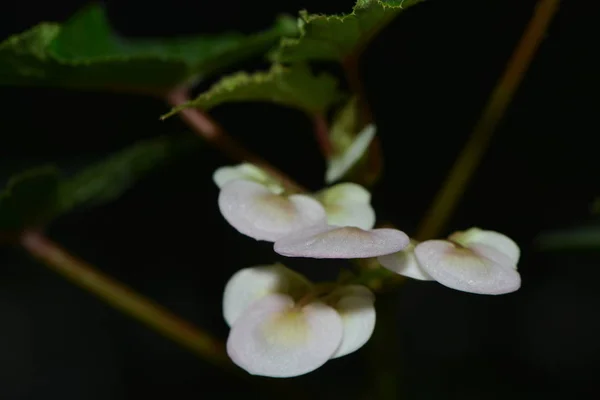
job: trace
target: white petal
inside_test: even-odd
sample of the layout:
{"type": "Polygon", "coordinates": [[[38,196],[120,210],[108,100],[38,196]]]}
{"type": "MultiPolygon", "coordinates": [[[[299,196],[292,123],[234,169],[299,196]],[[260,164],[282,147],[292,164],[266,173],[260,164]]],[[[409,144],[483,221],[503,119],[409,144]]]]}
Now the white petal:
{"type": "Polygon", "coordinates": [[[327,168],[325,180],[328,184],[335,182],[344,176],[359,160],[367,150],[376,133],[376,128],[374,124],[369,124],[358,134],[352,144],[341,154],[330,159],[327,168]]]}
{"type": "Polygon", "coordinates": [[[362,204],[368,204],[371,200],[371,194],[367,189],[360,185],[354,183],[346,182],[329,187],[323,190],[318,193],[319,200],[326,204],[353,204],[357,203],[362,204]]]}
{"type": "Polygon", "coordinates": [[[255,301],[267,295],[275,293],[289,294],[293,297],[301,296],[310,288],[311,284],[305,277],[279,264],[274,265],[258,266],[239,270],[230,278],[225,287],[223,298],[223,315],[226,322],[231,327],[237,318],[255,301]]]}
{"type": "Polygon", "coordinates": [[[342,319],[333,308],[319,302],[308,304],[301,309],[295,308],[293,299],[287,295],[274,294],[265,297],[252,304],[234,324],[227,341],[227,351],[233,362],[251,374],[274,377],[290,377],[302,375],[317,369],[330,359],[341,343],[343,332],[342,319]]]}
{"type": "Polygon", "coordinates": [[[372,229],[375,224],[375,212],[370,204],[371,196],[367,190],[358,184],[350,183],[342,183],[323,190],[317,194],[317,199],[324,205],[327,215],[327,221],[329,225],[342,226],[354,226],[363,229],[372,229]]]}
{"type": "Polygon", "coordinates": [[[520,287],[521,279],[517,271],[511,266],[510,259],[499,252],[490,247],[482,245],[472,248],[461,248],[450,242],[441,240],[430,240],[418,244],[415,248],[415,254],[420,266],[433,278],[440,283],[448,287],[467,292],[483,294],[502,294],[512,292],[520,287]]]}
{"type": "Polygon", "coordinates": [[[374,330],[376,319],[374,304],[375,297],[372,292],[363,286],[355,285],[349,285],[339,290],[341,295],[334,307],[341,316],[344,327],[344,331],[342,341],[332,358],[340,357],[351,353],[362,347],[370,338],[374,330]]]}
{"type": "Polygon", "coordinates": [[[414,249],[416,242],[411,240],[411,243],[404,249],[399,252],[378,257],[378,260],[382,266],[401,275],[418,280],[433,280],[419,265],[414,253],[414,249]]]}
{"type": "Polygon", "coordinates": [[[327,258],[337,258],[342,259],[375,257],[396,252],[407,246],[409,242],[407,235],[397,229],[382,229],[364,230],[354,227],[344,227],[326,226],[307,229],[283,238],[275,242],[273,250],[282,255],[292,257],[327,258]]]}
{"type": "Polygon", "coordinates": [[[265,187],[254,182],[239,180],[235,180],[225,185],[221,190],[218,201],[220,210],[225,219],[236,229],[243,234],[259,240],[274,241],[282,237],[309,227],[324,224],[326,220],[325,210],[319,202],[309,196],[301,195],[293,195],[288,197],[274,194],[265,187]]]}
{"type": "Polygon", "coordinates": [[[277,181],[260,168],[250,163],[243,163],[235,166],[228,166],[217,169],[213,175],[213,180],[218,187],[221,188],[228,183],[235,180],[247,180],[256,182],[265,186],[274,193],[277,194],[283,193],[284,189],[277,181]]]}
{"type": "Polygon", "coordinates": [[[517,244],[510,238],[498,232],[476,228],[472,228],[465,231],[456,232],[448,238],[466,247],[471,247],[472,245],[479,244],[490,246],[503,253],[510,258],[515,269],[520,257],[520,250],[517,244]]]}

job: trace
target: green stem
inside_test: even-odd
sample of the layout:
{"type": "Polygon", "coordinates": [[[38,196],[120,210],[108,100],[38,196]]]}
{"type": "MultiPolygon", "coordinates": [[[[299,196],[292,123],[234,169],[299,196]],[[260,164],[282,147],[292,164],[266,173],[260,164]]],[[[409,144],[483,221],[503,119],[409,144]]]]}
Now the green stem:
{"type": "Polygon", "coordinates": [[[399,360],[399,344],[398,335],[396,298],[394,293],[390,293],[378,296],[376,303],[377,313],[377,322],[371,343],[368,356],[370,360],[373,385],[368,392],[367,399],[395,400],[400,398],[400,380],[402,376],[400,372],[401,360],[399,360]]]}
{"type": "Polygon", "coordinates": [[[445,181],[426,214],[415,236],[417,240],[426,240],[436,237],[444,228],[450,216],[457,205],[466,187],[482,159],[488,147],[494,131],[505,112],[526,72],[554,14],[558,8],[559,0],[539,0],[534,13],[521,39],[509,61],[504,73],[495,88],[482,115],[445,181]]]}
{"type": "Polygon", "coordinates": [[[583,227],[575,229],[560,231],[551,231],[540,234],[536,240],[538,248],[542,251],[578,250],[600,250],[600,227],[595,227],[583,227]]]}
{"type": "Polygon", "coordinates": [[[207,333],[177,317],[161,306],[135,292],[131,289],[105,275],[86,262],[73,256],[39,232],[33,231],[28,231],[21,236],[20,243],[30,254],[41,261],[51,269],[57,272],[84,289],[93,293],[104,301],[192,351],[204,359],[217,366],[228,368],[234,367],[227,356],[223,344],[207,333]]]}

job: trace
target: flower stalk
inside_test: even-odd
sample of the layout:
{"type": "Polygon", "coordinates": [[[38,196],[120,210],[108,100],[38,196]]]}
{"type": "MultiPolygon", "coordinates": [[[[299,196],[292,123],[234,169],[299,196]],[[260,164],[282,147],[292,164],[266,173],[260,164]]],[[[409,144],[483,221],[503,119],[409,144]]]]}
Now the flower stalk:
{"type": "Polygon", "coordinates": [[[457,205],[469,182],[481,161],[489,145],[494,132],[507,109],[531,62],[559,5],[559,0],[540,0],[528,25],[509,61],[503,75],[498,82],[484,110],[471,135],[426,214],[415,236],[417,240],[426,240],[436,237],[444,228],[457,205]]]}

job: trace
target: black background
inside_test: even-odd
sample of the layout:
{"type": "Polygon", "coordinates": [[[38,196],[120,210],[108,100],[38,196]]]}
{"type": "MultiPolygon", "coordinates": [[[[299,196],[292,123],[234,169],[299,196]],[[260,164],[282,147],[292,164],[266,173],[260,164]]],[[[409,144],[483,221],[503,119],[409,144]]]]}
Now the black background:
{"type": "MultiPolygon", "coordinates": [[[[512,399],[565,396],[583,398],[597,391],[600,327],[598,320],[600,263],[597,253],[542,254],[535,249],[533,238],[543,230],[568,226],[588,219],[590,202],[600,193],[597,133],[598,88],[597,31],[590,2],[565,1],[449,227],[449,231],[476,226],[500,231],[516,239],[524,252],[519,266],[524,284],[519,292],[503,296],[479,296],[453,291],[435,283],[410,281],[397,291],[397,332],[390,356],[396,359],[400,399],[512,399]]],[[[533,10],[533,0],[431,0],[404,13],[381,33],[366,52],[361,71],[385,151],[385,176],[373,193],[379,219],[391,221],[410,234],[414,229],[466,139],[533,10]]],[[[125,316],[36,263],[18,249],[1,248],[0,263],[0,400],[49,399],[75,400],[161,398],[220,398],[231,395],[264,396],[268,393],[210,367],[205,362],[125,316]]],[[[218,166],[231,162],[208,147],[143,179],[121,199],[109,205],[60,217],[49,229],[50,236],[95,265],[223,339],[228,334],[220,309],[222,287],[236,269],[280,260],[268,246],[237,234],[219,215],[211,174],[218,166]]],[[[157,117],[167,109],[165,103],[145,97],[43,89],[1,88],[0,93],[0,178],[27,167],[53,161],[69,172],[138,140],[187,130],[177,117],[162,123],[157,117]]],[[[217,2],[172,0],[168,1],[107,1],[109,16],[120,33],[132,36],[157,36],[238,30],[249,33],[267,27],[277,14],[305,8],[313,12],[344,12],[351,8],[353,0],[264,2],[231,0],[217,2]]],[[[312,136],[310,122],[297,112],[263,103],[219,106],[212,115],[248,146],[312,189],[320,188],[325,167],[312,136]]],[[[367,357],[373,342],[354,354],[328,363],[313,374],[291,380],[309,390],[314,398],[365,398],[373,369],[367,357]]],[[[86,2],[74,1],[48,2],[4,2],[0,8],[0,38],[4,38],[44,20],[63,21],[86,2]]],[[[282,260],[311,277],[334,276],[341,262],[282,260]]],[[[257,60],[247,68],[264,66],[257,60]]]]}

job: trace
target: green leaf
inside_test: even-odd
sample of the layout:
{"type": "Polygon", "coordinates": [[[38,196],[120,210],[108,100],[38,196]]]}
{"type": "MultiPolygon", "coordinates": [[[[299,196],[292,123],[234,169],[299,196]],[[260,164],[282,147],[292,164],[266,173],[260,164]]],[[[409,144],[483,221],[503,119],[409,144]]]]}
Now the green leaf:
{"type": "Polygon", "coordinates": [[[163,39],[129,39],[118,36],[110,27],[103,7],[95,4],[80,11],[64,24],[42,23],[25,32],[11,37],[0,43],[0,85],[67,87],[94,90],[116,90],[132,92],[161,93],[176,86],[190,83],[247,58],[267,51],[283,36],[293,36],[297,34],[296,23],[288,17],[280,17],[272,28],[260,33],[248,36],[232,33],[163,39]]]}
{"type": "Polygon", "coordinates": [[[11,177],[5,189],[0,192],[0,232],[13,232],[25,226],[34,226],[47,219],[58,206],[57,194],[59,189],[60,181],[59,171],[54,166],[43,166],[20,173],[11,177]]]}
{"type": "MultiPolygon", "coordinates": [[[[159,138],[140,142],[112,155],[105,159],[84,169],[73,176],[62,181],[58,193],[60,201],[61,211],[68,211],[80,205],[92,206],[112,201],[119,197],[126,190],[135,183],[137,179],[158,165],[172,158],[181,143],[169,138],[159,138]]],[[[187,150],[191,148],[189,143],[185,141],[187,150]]],[[[194,139],[194,143],[201,142],[194,139]]]]}
{"type": "Polygon", "coordinates": [[[250,74],[243,72],[224,77],[207,91],[201,94],[195,99],[173,109],[167,114],[162,117],[164,119],[186,108],[196,107],[206,110],[227,102],[271,102],[300,109],[311,114],[320,114],[325,113],[328,107],[342,98],[342,94],[338,89],[336,79],[328,74],[313,75],[306,66],[298,65],[290,67],[284,67],[278,64],[274,64],[269,71],[250,74]]]}
{"type": "Polygon", "coordinates": [[[388,1],[376,0],[358,0],[351,13],[343,15],[335,15],[331,16],[314,14],[302,11],[300,15],[299,27],[302,35],[298,38],[282,38],[279,47],[270,54],[271,59],[280,62],[294,62],[312,60],[342,61],[351,55],[359,53],[378,32],[400,12],[424,0],[392,0],[388,1]]]}
{"type": "Polygon", "coordinates": [[[16,233],[24,228],[42,225],[62,214],[83,206],[94,206],[114,200],[121,195],[146,173],[184,151],[188,151],[201,141],[194,138],[193,142],[180,138],[158,138],[140,142],[84,169],[71,177],[63,177],[55,167],[49,166],[32,169],[11,178],[5,190],[0,193],[0,233],[16,233]]]}

